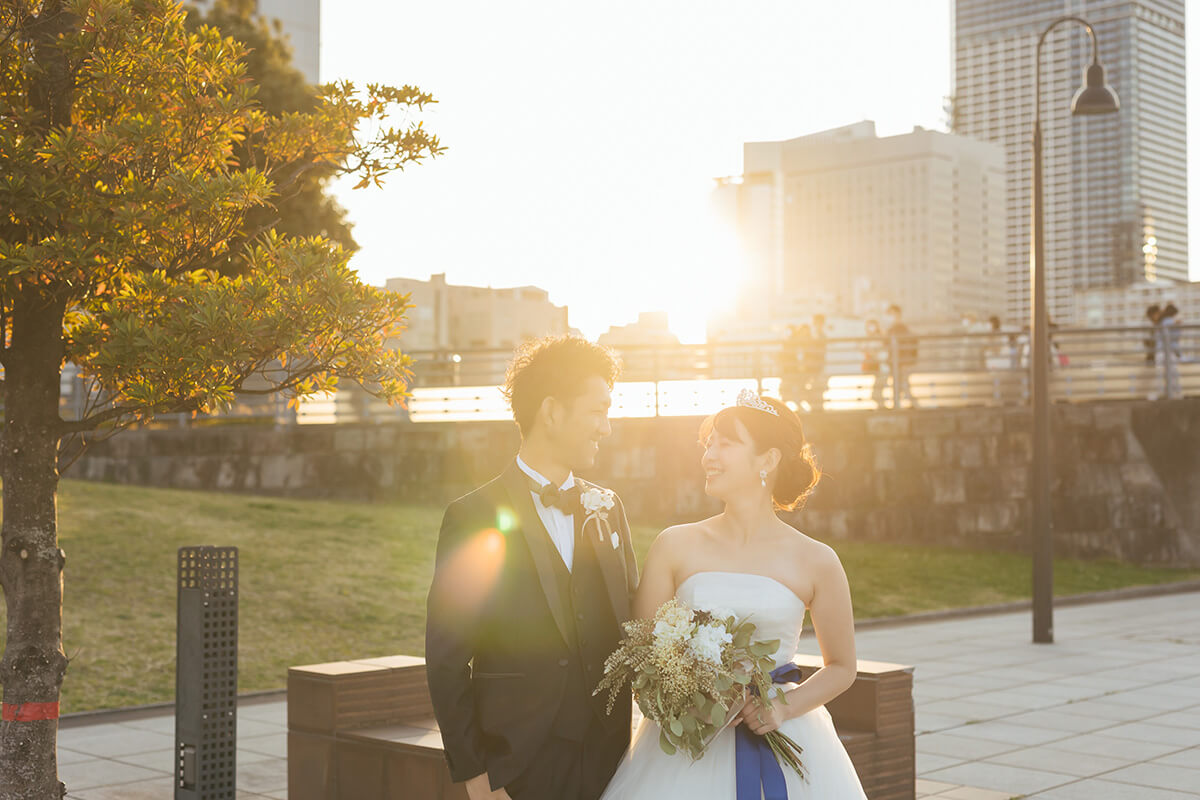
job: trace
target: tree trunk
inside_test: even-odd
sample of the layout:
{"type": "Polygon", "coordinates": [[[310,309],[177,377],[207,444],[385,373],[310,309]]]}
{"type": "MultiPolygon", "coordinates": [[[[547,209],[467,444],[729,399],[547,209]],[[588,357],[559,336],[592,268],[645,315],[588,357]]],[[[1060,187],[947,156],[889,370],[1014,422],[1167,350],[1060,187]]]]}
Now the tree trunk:
{"type": "Polygon", "coordinates": [[[10,345],[5,356],[5,421],[0,471],[3,481],[3,524],[0,533],[0,579],[7,610],[7,636],[0,671],[3,688],[3,717],[0,723],[0,800],[60,800],[66,792],[57,775],[56,750],[58,703],[67,661],[62,646],[62,571],[65,557],[57,543],[56,516],[57,464],[63,305],[28,288],[13,303],[10,345]]]}

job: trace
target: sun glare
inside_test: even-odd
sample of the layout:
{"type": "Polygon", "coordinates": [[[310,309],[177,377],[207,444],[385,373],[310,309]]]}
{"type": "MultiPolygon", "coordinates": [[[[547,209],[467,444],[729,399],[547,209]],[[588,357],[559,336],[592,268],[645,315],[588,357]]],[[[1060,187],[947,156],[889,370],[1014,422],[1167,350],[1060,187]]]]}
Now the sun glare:
{"type": "Polygon", "coordinates": [[[670,329],[685,343],[701,343],[705,341],[709,322],[715,317],[732,310],[738,294],[747,280],[746,260],[740,243],[731,225],[712,210],[702,228],[694,232],[695,242],[688,245],[685,260],[687,267],[667,306],[670,329]]]}

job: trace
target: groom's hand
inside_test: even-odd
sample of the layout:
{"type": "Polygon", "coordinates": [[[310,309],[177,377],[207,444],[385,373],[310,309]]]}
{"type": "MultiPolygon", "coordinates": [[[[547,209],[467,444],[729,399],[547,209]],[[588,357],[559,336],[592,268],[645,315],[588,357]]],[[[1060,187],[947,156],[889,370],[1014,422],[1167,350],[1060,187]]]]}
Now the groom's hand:
{"type": "Polygon", "coordinates": [[[511,800],[510,796],[504,788],[492,791],[488,774],[484,773],[468,780],[465,784],[469,800],[511,800]]]}

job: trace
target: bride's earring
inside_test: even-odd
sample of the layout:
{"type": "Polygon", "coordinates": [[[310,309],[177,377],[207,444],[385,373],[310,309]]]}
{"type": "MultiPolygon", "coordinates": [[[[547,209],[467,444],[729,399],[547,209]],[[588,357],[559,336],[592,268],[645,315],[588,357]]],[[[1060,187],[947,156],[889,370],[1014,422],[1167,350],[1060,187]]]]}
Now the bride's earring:
{"type": "Polygon", "coordinates": [[[760,470],[760,479],[762,487],[766,489],[766,482],[767,472],[764,468],[764,470],[760,470]]]}

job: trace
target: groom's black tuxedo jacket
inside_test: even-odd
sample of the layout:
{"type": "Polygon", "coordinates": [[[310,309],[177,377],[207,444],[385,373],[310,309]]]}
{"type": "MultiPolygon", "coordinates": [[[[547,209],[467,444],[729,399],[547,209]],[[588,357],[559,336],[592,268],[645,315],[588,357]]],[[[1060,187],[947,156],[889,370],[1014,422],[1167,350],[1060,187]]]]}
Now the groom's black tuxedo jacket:
{"type": "Polygon", "coordinates": [[[629,743],[630,705],[627,695],[618,700],[611,717],[603,713],[607,693],[592,698],[592,691],[603,675],[603,662],[621,638],[620,623],[629,619],[632,594],[637,586],[637,570],[628,524],[619,498],[603,525],[576,511],[573,569],[569,573],[533,505],[529,480],[514,461],[499,477],[447,507],[437,543],[436,567],[427,605],[426,659],[430,691],[453,781],[464,781],[487,771],[495,789],[506,785],[528,768],[551,735],[579,741],[588,725],[602,725],[614,743],[629,743]]]}

